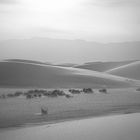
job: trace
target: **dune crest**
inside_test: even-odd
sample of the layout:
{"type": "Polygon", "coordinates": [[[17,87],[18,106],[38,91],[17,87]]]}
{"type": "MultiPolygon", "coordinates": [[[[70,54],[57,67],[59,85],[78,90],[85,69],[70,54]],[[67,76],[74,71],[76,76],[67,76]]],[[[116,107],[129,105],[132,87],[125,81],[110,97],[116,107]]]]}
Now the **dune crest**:
{"type": "Polygon", "coordinates": [[[116,68],[122,66],[135,62],[137,60],[132,60],[130,61],[116,61],[112,62],[114,61],[110,62],[112,61],[108,62],[93,62],[85,63],[81,65],[77,65],[73,67],[79,68],[91,70],[95,71],[104,72],[108,71],[108,70],[116,68]]]}
{"type": "Polygon", "coordinates": [[[127,87],[134,86],[135,82],[127,80],[128,79],[116,76],[111,76],[113,75],[98,72],[87,70],[75,68],[64,67],[39,64],[20,62],[12,62],[9,61],[5,62],[0,62],[0,86],[21,87],[28,87],[49,88],[69,88],[73,87],[78,88],[88,87],[95,88],[107,87],[110,88],[123,87],[127,87]]]}
{"type": "Polygon", "coordinates": [[[107,71],[107,73],[115,75],[129,78],[133,79],[140,80],[140,61],[139,61],[126,65],[120,67],[107,71]]]}

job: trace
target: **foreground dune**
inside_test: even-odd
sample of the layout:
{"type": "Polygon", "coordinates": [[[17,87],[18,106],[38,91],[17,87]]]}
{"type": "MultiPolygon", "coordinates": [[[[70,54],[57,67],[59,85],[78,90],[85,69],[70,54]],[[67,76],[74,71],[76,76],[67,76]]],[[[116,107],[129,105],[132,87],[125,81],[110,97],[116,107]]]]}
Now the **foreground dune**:
{"type": "Polygon", "coordinates": [[[139,61],[126,65],[122,66],[108,71],[106,71],[110,74],[116,75],[129,78],[134,79],[140,80],[140,61],[139,61]]]}
{"type": "Polygon", "coordinates": [[[82,120],[78,120],[67,122],[63,122],[55,124],[40,126],[26,128],[11,130],[1,131],[0,134],[0,139],[5,140],[33,140],[94,140],[139,140],[140,136],[139,129],[140,131],[140,113],[135,113],[137,114],[131,114],[114,116],[86,119],[82,120]]]}
{"type": "MultiPolygon", "coordinates": [[[[138,90],[137,92],[135,88],[129,89],[108,89],[108,93],[100,93],[97,89],[93,89],[95,93],[87,94],[82,93],[80,94],[74,94],[72,98],[67,98],[64,96],[54,97],[52,98],[43,96],[39,98],[27,99],[23,96],[4,99],[0,99],[0,129],[5,128],[11,127],[22,126],[25,124],[29,123],[33,123],[34,124],[44,122],[61,121],[69,119],[84,118],[94,116],[101,116],[114,113],[129,113],[140,112],[140,93],[138,90]],[[41,106],[49,108],[48,109],[48,115],[46,116],[39,115],[41,112],[41,106]]],[[[0,94],[3,93],[7,94],[10,93],[17,91],[23,90],[24,93],[28,90],[26,89],[0,89],[0,94]]],[[[67,89],[63,89],[66,94],[68,94],[68,90],[67,89]]]]}
{"type": "Polygon", "coordinates": [[[86,70],[75,68],[63,68],[65,67],[47,65],[31,63],[19,62],[10,62],[6,61],[8,62],[0,62],[0,84],[1,86],[14,87],[29,87],[50,88],[68,88],[72,87],[72,88],[76,87],[77,88],[88,87],[97,88],[106,87],[110,88],[119,87],[127,87],[134,86],[135,82],[116,76],[112,76],[108,74],[103,74],[103,73],[86,70]]]}

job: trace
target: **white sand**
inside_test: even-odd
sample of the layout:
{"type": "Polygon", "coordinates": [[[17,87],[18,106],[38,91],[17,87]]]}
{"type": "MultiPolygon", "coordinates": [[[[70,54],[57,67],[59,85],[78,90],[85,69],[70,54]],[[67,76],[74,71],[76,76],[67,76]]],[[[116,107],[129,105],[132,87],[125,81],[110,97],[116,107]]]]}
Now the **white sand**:
{"type": "Polygon", "coordinates": [[[140,80],[140,61],[135,62],[131,63],[130,64],[115,68],[116,69],[112,69],[108,71],[107,72],[107,73],[115,75],[129,78],[133,79],[140,80]]]}
{"type": "Polygon", "coordinates": [[[45,65],[37,64],[13,62],[0,62],[0,83],[1,87],[26,87],[47,88],[83,88],[87,87],[98,88],[106,87],[115,88],[135,86],[136,83],[132,81],[129,81],[125,78],[120,77],[98,72],[87,70],[80,69],[76,68],[67,68],[65,67],[45,65]]]}
{"type": "Polygon", "coordinates": [[[0,131],[0,140],[139,140],[140,138],[140,113],[136,113],[134,114],[120,115],[114,116],[110,116],[94,118],[89,119],[77,120],[48,125],[32,127],[27,127],[18,129],[8,130],[4,130],[0,131]]]}

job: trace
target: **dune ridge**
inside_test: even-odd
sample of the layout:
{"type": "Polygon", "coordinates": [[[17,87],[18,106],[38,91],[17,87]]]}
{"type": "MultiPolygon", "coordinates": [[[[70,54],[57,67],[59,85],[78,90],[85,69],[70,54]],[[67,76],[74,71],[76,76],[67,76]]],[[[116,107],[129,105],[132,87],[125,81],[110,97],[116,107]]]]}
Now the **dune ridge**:
{"type": "Polygon", "coordinates": [[[110,62],[112,61],[108,62],[90,62],[79,65],[74,66],[74,67],[79,68],[91,70],[95,71],[104,72],[108,71],[108,70],[116,68],[122,66],[129,64],[130,64],[137,61],[138,60],[131,60],[129,61],[116,61],[112,62],[114,61],[110,62]]]}
{"type": "Polygon", "coordinates": [[[125,78],[120,77],[116,76],[112,76],[112,75],[93,71],[76,68],[63,67],[57,66],[48,65],[22,62],[6,62],[2,61],[4,62],[0,62],[0,86],[28,87],[49,88],[68,88],[72,87],[79,88],[88,87],[97,88],[106,87],[110,88],[121,87],[126,87],[133,86],[135,85],[135,81],[130,81],[125,78]]]}
{"type": "Polygon", "coordinates": [[[113,75],[115,75],[125,77],[133,79],[140,80],[140,61],[136,61],[138,62],[134,62],[120,67],[112,69],[106,72],[113,75]]]}

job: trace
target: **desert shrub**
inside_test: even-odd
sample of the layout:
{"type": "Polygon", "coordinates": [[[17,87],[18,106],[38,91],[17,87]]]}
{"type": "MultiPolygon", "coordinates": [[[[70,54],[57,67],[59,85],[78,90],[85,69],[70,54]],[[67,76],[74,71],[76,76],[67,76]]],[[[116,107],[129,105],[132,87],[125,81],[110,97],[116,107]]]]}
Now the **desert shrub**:
{"type": "Polygon", "coordinates": [[[33,97],[38,97],[38,95],[37,94],[33,94],[33,97]]]}
{"type": "Polygon", "coordinates": [[[49,97],[51,97],[64,96],[65,94],[65,92],[61,90],[54,90],[52,91],[48,91],[45,95],[49,97]]]}
{"type": "Polygon", "coordinates": [[[27,94],[38,94],[47,95],[47,90],[41,89],[35,89],[27,91],[26,95],[27,94]]]}
{"type": "Polygon", "coordinates": [[[41,96],[42,98],[42,94],[38,94],[39,99],[41,96]]]}
{"type": "Polygon", "coordinates": [[[140,91],[140,88],[137,88],[136,91],[140,91]]]}
{"type": "Polygon", "coordinates": [[[47,91],[46,91],[42,94],[45,96],[49,96],[49,92],[47,91]]]}
{"type": "Polygon", "coordinates": [[[90,88],[84,88],[83,91],[85,93],[93,93],[93,90],[90,88]]]}
{"type": "Polygon", "coordinates": [[[30,99],[34,97],[32,96],[34,95],[28,94],[26,95],[26,99],[30,99]]]}
{"type": "Polygon", "coordinates": [[[67,98],[72,98],[74,96],[67,94],[64,96],[67,98]]]}
{"type": "Polygon", "coordinates": [[[1,99],[5,99],[6,97],[5,93],[4,95],[3,93],[0,97],[1,99]]]}
{"type": "Polygon", "coordinates": [[[15,97],[15,95],[11,93],[7,94],[7,98],[8,97],[10,98],[15,97]]]}
{"type": "Polygon", "coordinates": [[[40,89],[36,89],[34,90],[30,90],[23,94],[27,97],[26,98],[40,97],[44,96],[51,97],[64,96],[65,94],[65,92],[61,90],[55,90],[49,91],[40,89]]]}
{"type": "Polygon", "coordinates": [[[23,92],[17,91],[17,93],[16,91],[14,95],[17,96],[23,95],[23,92]]]}
{"type": "Polygon", "coordinates": [[[61,90],[56,90],[58,96],[64,96],[65,94],[65,92],[61,90]]]}
{"type": "Polygon", "coordinates": [[[99,89],[99,92],[106,93],[107,93],[107,89],[103,88],[104,89],[99,89]]]}
{"type": "Polygon", "coordinates": [[[73,94],[80,94],[82,92],[80,90],[74,89],[69,89],[69,92],[73,94]]]}

